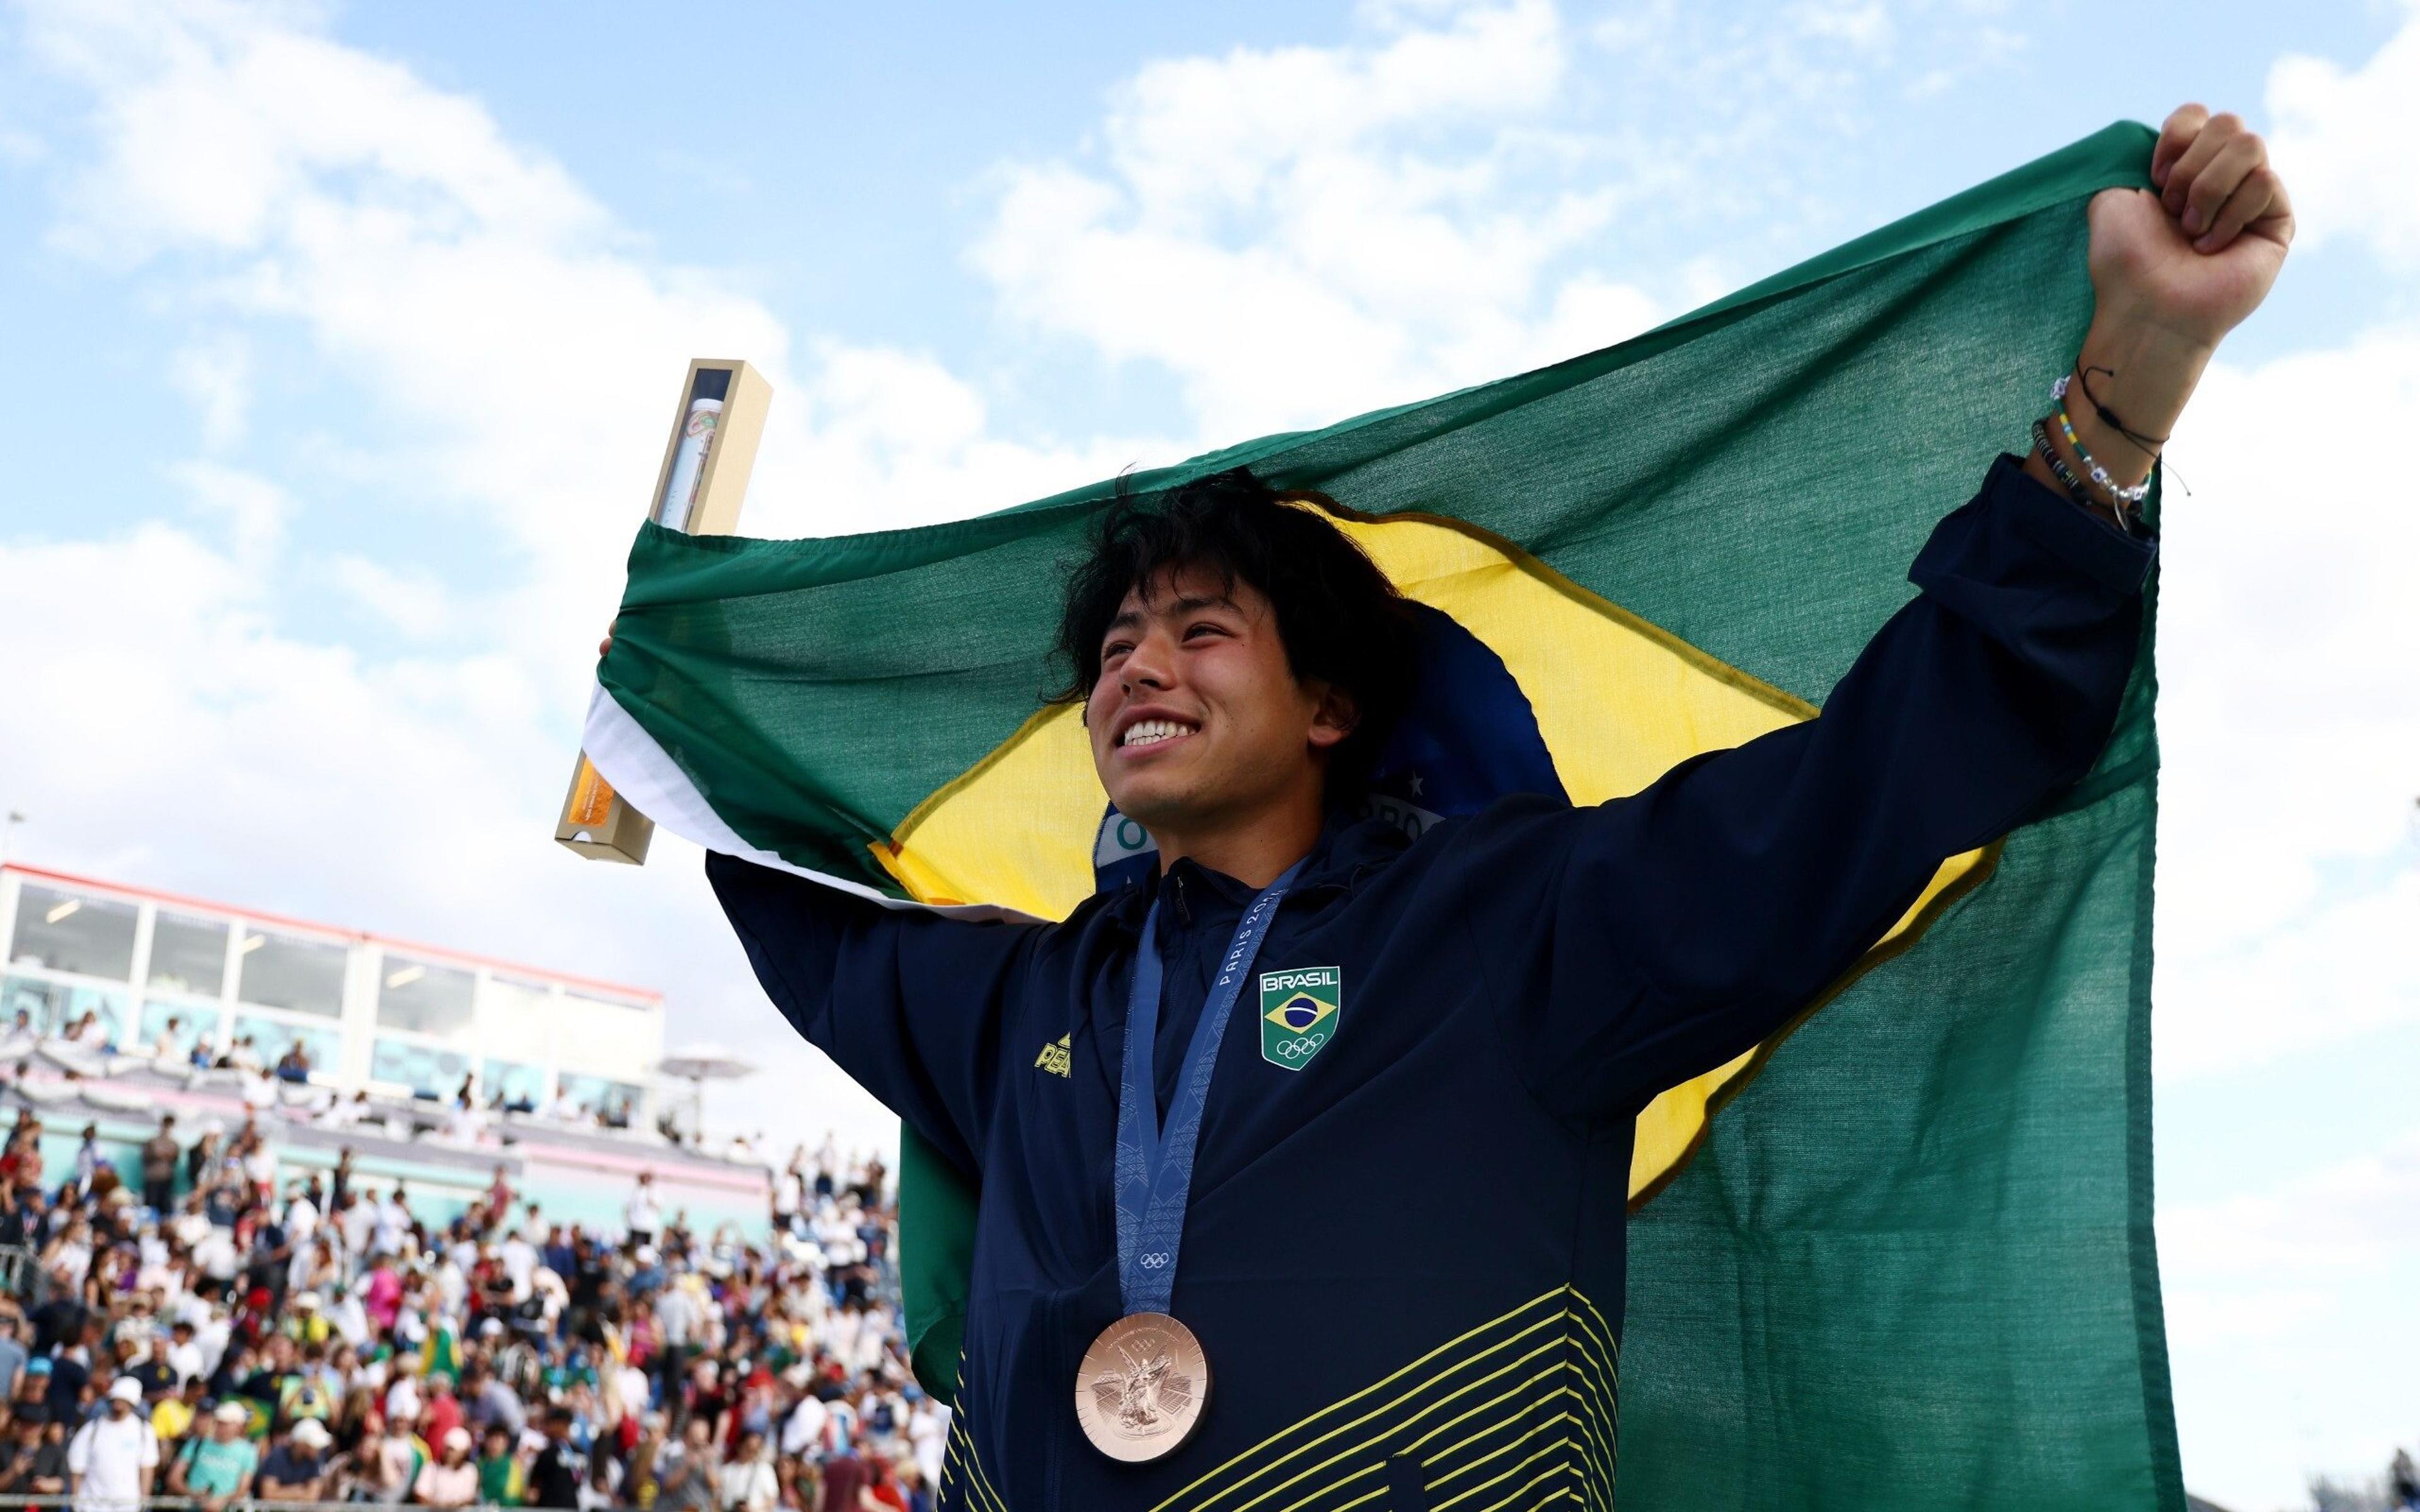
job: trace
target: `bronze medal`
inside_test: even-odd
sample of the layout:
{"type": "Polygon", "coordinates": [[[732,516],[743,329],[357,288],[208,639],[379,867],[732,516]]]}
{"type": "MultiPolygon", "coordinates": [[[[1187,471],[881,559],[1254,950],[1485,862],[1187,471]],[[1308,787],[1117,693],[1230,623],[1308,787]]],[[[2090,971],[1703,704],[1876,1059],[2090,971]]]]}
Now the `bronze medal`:
{"type": "Polygon", "coordinates": [[[1123,1462],[1144,1462],[1169,1455],[1185,1443],[1200,1423],[1209,1392],[1210,1374],[1202,1346],[1190,1330],[1172,1317],[1155,1311],[1126,1315],[1103,1331],[1089,1348],[1078,1371],[1075,1407],[1086,1438],[1104,1454],[1123,1462]]]}

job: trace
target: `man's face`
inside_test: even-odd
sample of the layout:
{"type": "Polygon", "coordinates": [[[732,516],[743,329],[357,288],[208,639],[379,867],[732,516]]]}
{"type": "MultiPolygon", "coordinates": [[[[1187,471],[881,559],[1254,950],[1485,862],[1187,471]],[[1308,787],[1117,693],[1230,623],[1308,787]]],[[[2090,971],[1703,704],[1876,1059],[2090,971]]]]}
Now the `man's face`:
{"type": "Polygon", "coordinates": [[[1349,710],[1322,686],[1297,682],[1290,667],[1274,609],[1261,592],[1239,580],[1231,591],[1206,570],[1184,567],[1127,594],[1103,640],[1099,673],[1086,703],[1085,719],[1097,774],[1117,810],[1148,827],[1188,831],[1253,812],[1318,776],[1313,753],[1330,748],[1349,733],[1349,710]]]}

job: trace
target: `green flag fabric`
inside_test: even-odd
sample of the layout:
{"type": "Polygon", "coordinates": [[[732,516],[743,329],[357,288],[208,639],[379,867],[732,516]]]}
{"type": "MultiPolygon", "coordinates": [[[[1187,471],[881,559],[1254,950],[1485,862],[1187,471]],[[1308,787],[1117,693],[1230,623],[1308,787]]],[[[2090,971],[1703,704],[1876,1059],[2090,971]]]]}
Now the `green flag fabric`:
{"type": "MultiPolygon", "coordinates": [[[[1067,711],[1043,707],[1060,582],[1095,513],[1121,488],[1146,496],[1236,464],[1331,511],[1399,582],[1488,641],[1522,683],[1575,802],[1635,791],[1674,760],[1807,716],[1911,589],[1905,570],[1937,518],[1967,499],[1996,452],[2018,452],[2091,320],[2085,202],[2107,186],[2147,187],[2153,131],[2125,121],[1617,346],[1524,375],[946,525],[819,541],[696,538],[644,525],[586,735],[598,770],[643,812],[704,844],[901,904],[1059,916],[1083,896],[1113,829],[1067,711]],[[1569,665],[1595,680],[1547,687],[1569,665]]],[[[1947,860],[1931,897],[1796,1029],[1642,1117],[1633,1186],[1620,1460],[1624,1503],[1644,1508],[2182,1508],[2151,1227],[2149,1024],[2156,749],[2149,615],[2143,653],[2112,743],[2091,777],[1992,853],[1947,860]]],[[[909,1135],[902,1164],[902,1284],[918,1374],[943,1395],[952,1386],[977,1193],[909,1135]]]]}

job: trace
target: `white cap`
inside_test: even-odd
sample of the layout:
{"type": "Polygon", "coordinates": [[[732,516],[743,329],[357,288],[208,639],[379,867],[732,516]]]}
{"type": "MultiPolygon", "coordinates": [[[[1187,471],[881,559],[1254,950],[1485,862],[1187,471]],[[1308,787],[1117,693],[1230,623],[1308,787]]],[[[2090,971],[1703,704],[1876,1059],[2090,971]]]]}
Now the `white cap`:
{"type": "Polygon", "coordinates": [[[317,1419],[305,1418],[296,1423],[291,1433],[292,1441],[310,1448],[323,1448],[331,1442],[329,1432],[317,1419]]]}
{"type": "Polygon", "coordinates": [[[113,1381],[108,1394],[110,1399],[125,1401],[131,1404],[139,1404],[144,1396],[141,1383],[132,1376],[120,1376],[113,1381]]]}

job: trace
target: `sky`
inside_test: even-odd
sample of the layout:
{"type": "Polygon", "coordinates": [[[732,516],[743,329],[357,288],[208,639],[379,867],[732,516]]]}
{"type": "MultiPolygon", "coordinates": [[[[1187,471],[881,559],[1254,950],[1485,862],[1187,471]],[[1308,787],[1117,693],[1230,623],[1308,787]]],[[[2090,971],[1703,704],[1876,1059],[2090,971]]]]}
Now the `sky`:
{"type": "Polygon", "coordinates": [[[678,1040],[721,1039],[764,1063],[718,1103],[734,1127],[876,1142],[886,1122],[763,1003],[684,843],[663,837],[644,870],[582,864],[549,842],[606,621],[687,358],[746,356],[777,392],[743,526],[757,535],[829,534],[970,515],[1275,428],[1314,424],[1605,346],[2101,128],[2195,100],[2239,113],[2270,142],[2303,224],[2275,294],[2219,353],[2173,444],[2162,591],[2163,779],[2154,1024],[2160,1243],[2187,1482],[2238,1510],[2301,1505],[2309,1474],[2368,1474],[2420,1427],[2420,686],[2419,518],[2387,449],[2420,424],[2420,157],[2409,146],[2420,48],[2415,1],[2276,6],[1800,0],[1714,7],[1543,0],[1250,1],[1219,7],[245,5],[198,0],[0,0],[0,806],[25,810],[17,858],[662,988],[678,1040]]]}

